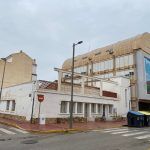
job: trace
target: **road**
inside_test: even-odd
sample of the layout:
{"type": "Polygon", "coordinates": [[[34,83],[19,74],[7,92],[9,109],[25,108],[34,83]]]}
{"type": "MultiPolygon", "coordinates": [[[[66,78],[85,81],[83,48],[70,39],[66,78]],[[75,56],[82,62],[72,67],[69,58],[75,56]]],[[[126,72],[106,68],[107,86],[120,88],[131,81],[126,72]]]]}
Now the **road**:
{"type": "Polygon", "coordinates": [[[150,128],[126,128],[128,127],[114,129],[100,130],[95,130],[88,132],[61,134],[49,134],[44,135],[38,134],[33,134],[5,126],[0,125],[0,150],[54,150],[150,150],[150,128]]]}

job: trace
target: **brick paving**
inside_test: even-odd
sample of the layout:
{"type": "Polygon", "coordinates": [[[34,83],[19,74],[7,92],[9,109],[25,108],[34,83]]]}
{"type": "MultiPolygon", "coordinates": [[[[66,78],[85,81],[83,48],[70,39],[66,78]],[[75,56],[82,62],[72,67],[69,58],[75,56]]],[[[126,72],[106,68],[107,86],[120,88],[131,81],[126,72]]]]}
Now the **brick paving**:
{"type": "MultiPolygon", "coordinates": [[[[19,127],[25,130],[30,131],[49,131],[58,130],[56,131],[61,130],[65,130],[69,129],[68,123],[62,123],[58,124],[54,123],[50,123],[45,125],[40,125],[36,123],[37,124],[32,124],[29,122],[22,121],[9,119],[1,118],[0,119],[0,123],[1,123],[14,126],[19,127]]],[[[120,127],[127,124],[126,121],[120,120],[122,121],[105,121],[95,122],[79,123],[73,123],[73,128],[76,129],[85,131],[86,130],[103,129],[107,128],[111,128],[120,127]]]]}

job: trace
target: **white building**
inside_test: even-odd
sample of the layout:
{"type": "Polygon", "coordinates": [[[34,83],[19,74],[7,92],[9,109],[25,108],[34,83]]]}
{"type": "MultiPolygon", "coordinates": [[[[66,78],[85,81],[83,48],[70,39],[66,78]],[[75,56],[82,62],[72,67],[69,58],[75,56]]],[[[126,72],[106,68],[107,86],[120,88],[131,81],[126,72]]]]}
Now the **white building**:
{"type": "MultiPolygon", "coordinates": [[[[62,80],[63,74],[66,74],[66,72],[62,70],[56,69],[59,75],[58,78],[58,82],[54,82],[47,84],[42,85],[37,82],[29,82],[9,87],[3,89],[2,95],[2,99],[0,103],[0,114],[9,117],[16,117],[20,119],[24,119],[29,121],[31,119],[32,109],[33,107],[33,118],[39,118],[40,114],[44,115],[48,122],[56,122],[60,118],[68,118],[70,113],[69,112],[69,108],[71,96],[70,97],[71,91],[71,87],[70,83],[64,82],[62,80]],[[44,101],[40,103],[38,100],[38,95],[44,95],[44,101]]],[[[74,73],[82,78],[81,84],[74,84],[74,95],[73,102],[74,100],[73,111],[73,116],[80,118],[85,118],[90,121],[94,121],[96,117],[97,119],[102,118],[104,115],[107,120],[111,120],[114,117],[120,116],[125,117],[129,109],[130,105],[130,80],[125,77],[120,77],[108,79],[102,79],[94,77],[90,77],[83,75],[74,73]],[[86,78],[92,78],[92,80],[99,80],[99,87],[93,87],[85,85],[86,78]]]]}

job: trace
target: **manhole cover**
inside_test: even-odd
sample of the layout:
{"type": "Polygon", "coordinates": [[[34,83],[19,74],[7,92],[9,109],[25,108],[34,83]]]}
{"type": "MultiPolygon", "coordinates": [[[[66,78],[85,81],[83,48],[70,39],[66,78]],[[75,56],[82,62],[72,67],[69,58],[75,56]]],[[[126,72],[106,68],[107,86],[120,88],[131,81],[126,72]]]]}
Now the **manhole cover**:
{"type": "Polygon", "coordinates": [[[25,144],[35,144],[39,142],[36,140],[27,140],[20,143],[25,144]]]}

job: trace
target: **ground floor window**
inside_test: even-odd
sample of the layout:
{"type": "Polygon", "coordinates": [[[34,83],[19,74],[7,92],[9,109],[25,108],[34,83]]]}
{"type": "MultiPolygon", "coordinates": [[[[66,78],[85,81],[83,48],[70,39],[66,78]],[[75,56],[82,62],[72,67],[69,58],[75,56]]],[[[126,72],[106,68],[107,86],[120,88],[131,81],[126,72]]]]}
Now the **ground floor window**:
{"type": "Polygon", "coordinates": [[[101,111],[101,106],[102,105],[98,104],[98,112],[100,115],[101,111]]]}
{"type": "Polygon", "coordinates": [[[67,113],[67,102],[66,101],[62,101],[61,104],[60,112],[63,113],[67,113]]]}
{"type": "Polygon", "coordinates": [[[113,106],[111,105],[109,105],[109,114],[112,114],[113,110],[113,106]]]}
{"type": "Polygon", "coordinates": [[[11,110],[14,111],[15,111],[15,106],[16,104],[14,100],[12,102],[12,106],[11,110]]]}
{"type": "Polygon", "coordinates": [[[79,102],[78,104],[77,102],[77,113],[82,113],[82,110],[83,106],[82,108],[83,104],[84,103],[79,102]]]}
{"type": "MultiPolygon", "coordinates": [[[[77,103],[73,102],[73,113],[75,113],[75,108],[76,104],[77,103]]],[[[70,113],[71,102],[69,102],[69,111],[70,113]]]]}
{"type": "Polygon", "coordinates": [[[10,101],[8,99],[6,105],[6,110],[9,110],[10,105],[10,101]]]}
{"type": "Polygon", "coordinates": [[[91,113],[96,113],[96,104],[92,103],[91,106],[91,113]]]}

